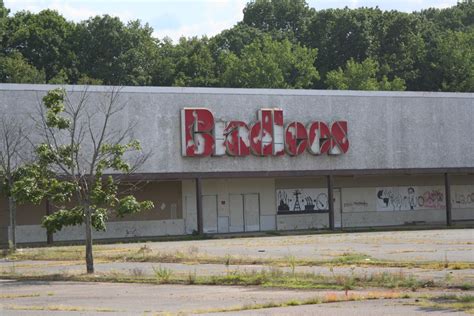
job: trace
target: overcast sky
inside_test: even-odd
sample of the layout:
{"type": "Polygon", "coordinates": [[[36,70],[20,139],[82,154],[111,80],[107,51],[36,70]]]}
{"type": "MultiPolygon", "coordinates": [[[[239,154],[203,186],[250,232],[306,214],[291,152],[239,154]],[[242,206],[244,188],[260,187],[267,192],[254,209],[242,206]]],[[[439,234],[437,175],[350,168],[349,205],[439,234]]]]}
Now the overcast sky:
{"type": "MultiPolygon", "coordinates": [[[[167,36],[176,41],[181,36],[198,36],[205,35],[212,36],[223,30],[231,27],[243,18],[242,10],[248,0],[196,0],[192,1],[176,0],[83,0],[35,0],[4,0],[5,6],[14,13],[23,10],[28,10],[35,12],[48,8],[56,10],[69,20],[80,21],[96,15],[107,14],[120,17],[124,21],[139,19],[150,24],[154,30],[154,36],[160,38],[167,36]]],[[[334,8],[342,8],[346,6],[353,8],[364,6],[373,7],[377,6],[385,10],[396,10],[410,12],[430,7],[445,8],[456,4],[456,0],[388,0],[384,1],[356,0],[343,1],[337,0],[308,0],[309,5],[317,9],[334,8]]]]}

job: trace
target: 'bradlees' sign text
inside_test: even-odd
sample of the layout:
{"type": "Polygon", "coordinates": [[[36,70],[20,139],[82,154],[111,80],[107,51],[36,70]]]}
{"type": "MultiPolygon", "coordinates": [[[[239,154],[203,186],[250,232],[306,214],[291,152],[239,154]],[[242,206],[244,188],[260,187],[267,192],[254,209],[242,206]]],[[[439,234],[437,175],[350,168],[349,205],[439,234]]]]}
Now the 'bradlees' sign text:
{"type": "Polygon", "coordinates": [[[247,156],[251,154],[258,156],[280,156],[286,153],[291,156],[297,156],[306,151],[314,155],[328,154],[335,155],[346,153],[349,149],[348,126],[346,121],[335,121],[329,124],[325,122],[317,121],[305,124],[295,121],[284,124],[282,109],[262,109],[257,112],[258,120],[250,124],[240,121],[216,121],[211,111],[204,108],[184,108],[181,113],[182,155],[189,157],[220,156],[226,155],[235,156],[247,156]]]}

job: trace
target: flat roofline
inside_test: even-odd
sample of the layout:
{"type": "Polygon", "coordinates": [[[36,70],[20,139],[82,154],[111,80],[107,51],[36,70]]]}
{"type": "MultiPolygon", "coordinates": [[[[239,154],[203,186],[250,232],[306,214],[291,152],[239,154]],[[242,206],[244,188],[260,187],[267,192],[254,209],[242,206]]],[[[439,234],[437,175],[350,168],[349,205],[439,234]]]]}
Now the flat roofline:
{"type": "Polygon", "coordinates": [[[456,175],[465,174],[474,175],[474,167],[465,167],[463,168],[415,168],[393,169],[363,169],[341,170],[312,170],[290,171],[257,171],[237,172],[233,171],[211,172],[184,172],[180,173],[176,172],[164,173],[137,173],[126,175],[113,174],[112,176],[126,180],[137,181],[168,180],[189,179],[202,178],[200,179],[233,178],[278,177],[309,177],[333,175],[334,176],[355,176],[388,175],[443,175],[447,173],[451,175],[456,175]]]}
{"type": "Polygon", "coordinates": [[[195,94],[238,95],[264,95],[287,96],[329,96],[352,97],[398,97],[447,98],[461,98],[474,99],[474,93],[446,92],[426,92],[404,91],[364,91],[342,90],[316,90],[294,89],[280,89],[218,88],[186,87],[163,87],[141,86],[125,86],[121,87],[115,86],[104,86],[94,85],[90,86],[78,85],[61,85],[39,84],[0,84],[0,91],[47,91],[59,87],[64,87],[68,92],[81,91],[87,89],[91,92],[108,92],[114,89],[120,89],[121,92],[128,93],[176,94],[195,94]]]}

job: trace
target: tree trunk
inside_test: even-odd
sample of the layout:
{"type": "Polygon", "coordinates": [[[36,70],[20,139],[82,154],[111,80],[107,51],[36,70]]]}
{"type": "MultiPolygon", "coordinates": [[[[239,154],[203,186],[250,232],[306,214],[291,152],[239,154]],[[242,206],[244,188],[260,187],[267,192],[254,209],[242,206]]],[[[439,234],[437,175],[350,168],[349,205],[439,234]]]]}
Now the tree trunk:
{"type": "Polygon", "coordinates": [[[87,273],[91,274],[94,273],[93,251],[92,250],[92,232],[91,215],[91,211],[89,205],[85,206],[85,218],[86,240],[86,261],[87,273]]]}
{"type": "Polygon", "coordinates": [[[10,221],[11,235],[10,239],[11,243],[10,248],[11,246],[11,250],[16,250],[16,203],[15,198],[11,196],[8,198],[9,202],[9,209],[10,221]]]}
{"type": "MultiPolygon", "coordinates": [[[[53,243],[53,233],[48,231],[47,232],[47,244],[50,245],[53,243]]],[[[46,215],[51,215],[51,205],[48,198],[47,200],[46,198],[46,215]]]]}

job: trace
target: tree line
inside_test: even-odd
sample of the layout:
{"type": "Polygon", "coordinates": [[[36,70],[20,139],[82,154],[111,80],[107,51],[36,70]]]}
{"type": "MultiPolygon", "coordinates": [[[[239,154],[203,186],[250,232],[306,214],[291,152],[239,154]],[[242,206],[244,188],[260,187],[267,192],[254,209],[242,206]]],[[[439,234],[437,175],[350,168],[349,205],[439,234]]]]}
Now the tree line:
{"type": "Polygon", "coordinates": [[[213,37],[183,37],[175,44],[169,38],[159,39],[153,37],[153,28],[137,20],[125,23],[118,18],[107,15],[93,17],[78,23],[67,20],[55,10],[44,10],[36,14],[26,11],[11,14],[0,0],[0,82],[32,83],[179,86],[210,87],[336,89],[436,91],[474,91],[474,1],[465,0],[447,9],[430,9],[409,13],[372,8],[315,10],[309,7],[305,0],[258,0],[249,2],[244,9],[242,21],[213,37]]]}

